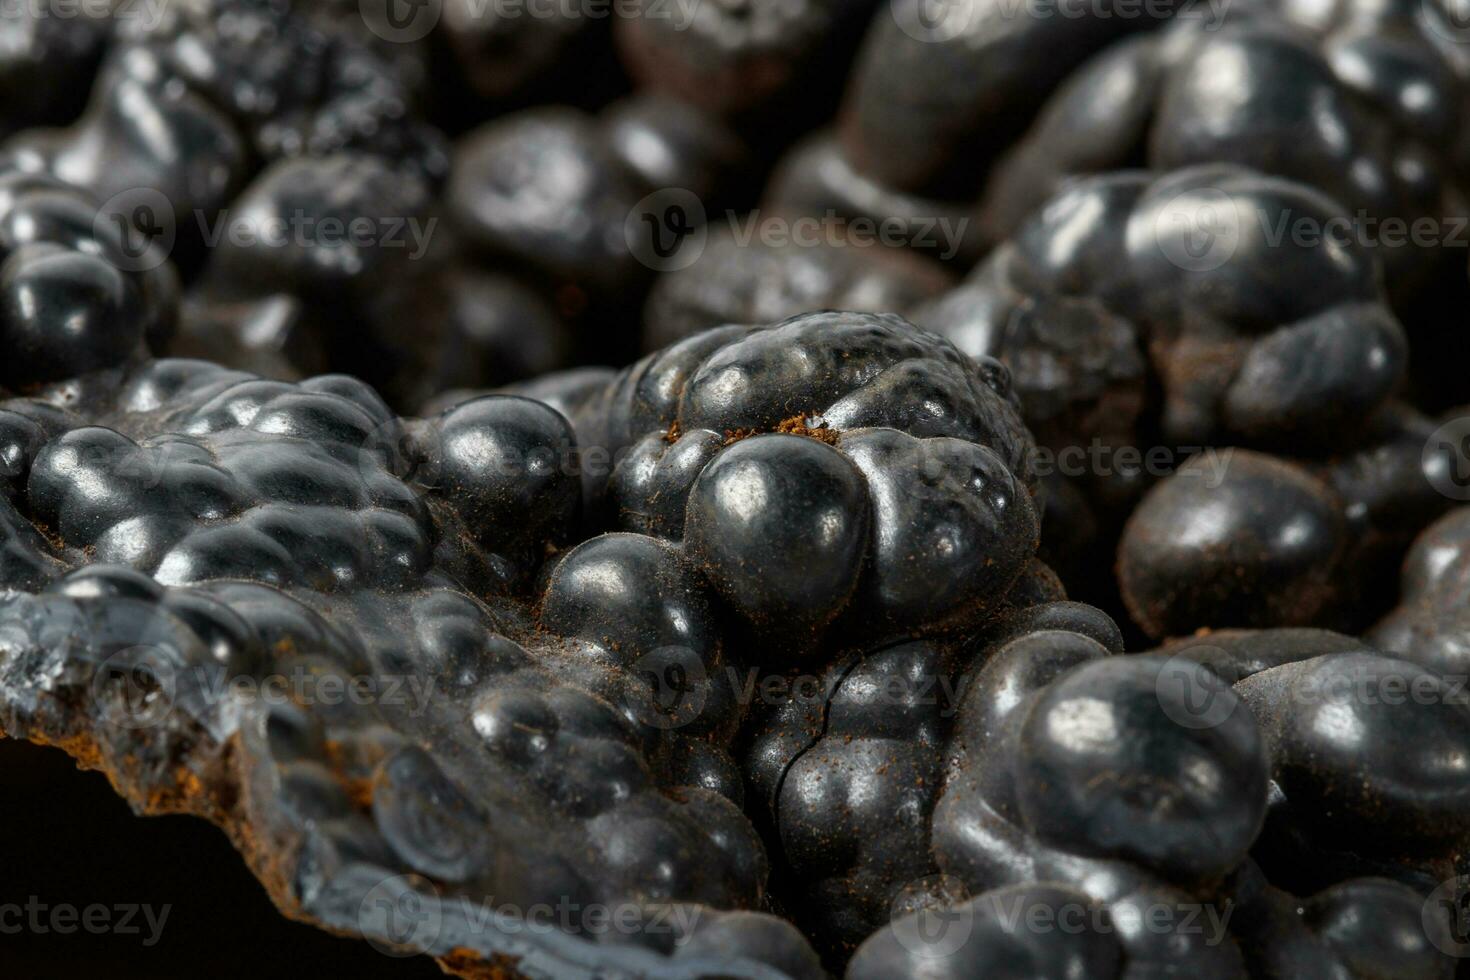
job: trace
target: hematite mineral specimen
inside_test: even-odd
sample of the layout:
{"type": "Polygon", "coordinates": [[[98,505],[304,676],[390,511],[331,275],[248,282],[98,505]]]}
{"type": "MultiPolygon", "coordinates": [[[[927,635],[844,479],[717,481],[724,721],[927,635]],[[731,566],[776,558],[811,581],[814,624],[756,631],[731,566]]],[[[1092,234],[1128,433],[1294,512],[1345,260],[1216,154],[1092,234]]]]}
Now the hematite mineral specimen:
{"type": "Polygon", "coordinates": [[[137,812],[197,814],[220,826],[284,914],[466,977],[966,978],[1447,980],[1470,953],[1470,560],[1467,418],[1440,306],[1463,296],[1468,35],[1442,0],[1243,0],[1233,5],[1025,0],[722,0],[624,3],[611,20],[555,5],[444,0],[376,16],[367,0],[172,0],[143,10],[105,0],[63,25],[56,5],[0,5],[0,735],[56,746],[106,776],[137,812]]]}
{"type": "Polygon", "coordinates": [[[477,397],[428,420],[399,420],[367,386],[342,375],[279,383],[198,361],[148,359],[140,341],[72,379],[51,381],[50,361],[73,356],[51,336],[31,362],[48,374],[11,380],[29,396],[3,402],[5,599],[0,600],[0,723],[6,733],[64,747],[85,765],[101,768],[140,811],[198,813],[223,825],[283,910],[384,942],[428,951],[458,971],[505,964],[533,975],[619,967],[644,975],[819,975],[815,954],[790,923],[761,912],[768,864],[763,844],[741,811],[742,778],[726,750],[745,710],[733,687],[731,636],[764,635],[767,657],[806,657],[842,647],[845,635],[952,634],[1029,595],[1037,523],[1024,470],[1030,448],[999,364],[982,365],[893,316],[813,314],[769,329],[741,328],[700,336],[603,382],[608,436],[583,435],[547,404],[516,396],[477,397]],[[636,942],[574,918],[562,928],[521,933],[473,919],[489,898],[501,909],[603,907],[637,921],[636,942]],[[772,497],[760,519],[731,508],[723,482],[768,480],[772,497]],[[684,532],[642,507],[651,480],[689,502],[684,532]],[[589,536],[584,493],[633,530],[589,536]],[[623,456],[610,475],[580,464],[584,450],[623,456]],[[923,522],[911,508],[917,490],[947,521],[923,522]],[[810,427],[786,424],[803,407],[810,427]]]}

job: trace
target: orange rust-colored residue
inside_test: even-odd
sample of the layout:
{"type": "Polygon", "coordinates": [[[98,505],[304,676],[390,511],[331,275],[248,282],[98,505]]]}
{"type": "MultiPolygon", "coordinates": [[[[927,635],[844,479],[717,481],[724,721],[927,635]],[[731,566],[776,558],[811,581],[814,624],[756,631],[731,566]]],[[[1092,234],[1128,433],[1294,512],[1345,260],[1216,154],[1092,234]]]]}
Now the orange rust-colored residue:
{"type": "Polygon", "coordinates": [[[66,550],[66,542],[57,532],[48,525],[39,521],[32,521],[33,527],[52,549],[59,554],[64,554],[66,550]]]}
{"type": "Polygon", "coordinates": [[[373,795],[373,785],[371,779],[365,777],[351,775],[348,771],[349,767],[340,742],[330,739],[325,742],[325,751],[332,772],[344,789],[351,804],[360,811],[367,812],[371,810],[373,795]]]}
{"type": "Polygon", "coordinates": [[[145,800],[145,810],[151,814],[181,813],[201,815],[217,809],[217,802],[200,776],[186,767],[180,766],[173,770],[174,786],[152,789],[145,800]]]}
{"type": "MultiPolygon", "coordinates": [[[[824,423],[814,427],[807,424],[809,417],[805,414],[797,414],[779,422],[772,433],[800,436],[814,439],[833,446],[838,444],[840,436],[838,431],[830,428],[824,423]]],[[[754,428],[739,428],[724,431],[724,445],[728,446],[748,438],[761,434],[761,430],[754,428]]]]}
{"type": "Polygon", "coordinates": [[[436,959],[440,967],[446,974],[467,978],[469,980],[522,980],[525,976],[517,967],[520,958],[501,954],[487,958],[477,951],[457,946],[444,956],[436,959]]]}
{"type": "Polygon", "coordinates": [[[759,430],[752,428],[738,428],[731,430],[725,430],[724,435],[724,441],[723,445],[727,446],[759,434],[759,430]]]}
{"type": "Polygon", "coordinates": [[[808,437],[835,446],[839,441],[839,433],[829,427],[824,423],[814,428],[808,426],[806,417],[802,415],[796,415],[784,420],[778,424],[776,431],[780,433],[808,437]]]}
{"type": "Polygon", "coordinates": [[[60,738],[52,738],[41,732],[33,732],[23,737],[34,743],[61,749],[74,759],[79,769],[88,770],[102,770],[104,766],[102,755],[95,742],[89,735],[81,734],[60,738]]]}

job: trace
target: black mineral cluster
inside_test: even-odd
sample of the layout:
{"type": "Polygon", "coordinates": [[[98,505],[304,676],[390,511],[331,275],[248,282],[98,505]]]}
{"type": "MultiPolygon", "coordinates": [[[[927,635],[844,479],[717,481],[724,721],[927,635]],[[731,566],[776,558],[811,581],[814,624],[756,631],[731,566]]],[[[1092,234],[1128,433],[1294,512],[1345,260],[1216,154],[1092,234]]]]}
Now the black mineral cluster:
{"type": "MultiPolygon", "coordinates": [[[[1470,398],[1462,311],[1470,301],[1470,26],[1442,0],[1162,0],[429,0],[33,0],[0,6],[0,735],[62,749],[143,815],[186,814],[217,825],[281,915],[375,948],[384,977],[429,964],[461,978],[747,978],[751,980],[1452,980],[1470,973],[1470,398]]],[[[148,976],[251,975],[249,964],[199,962],[150,958],[148,976]]],[[[97,969],[58,942],[19,975],[74,976],[97,969]]],[[[97,839],[23,842],[26,849],[103,847],[97,839]]],[[[142,975],[118,944],[118,975],[142,975]]]]}

